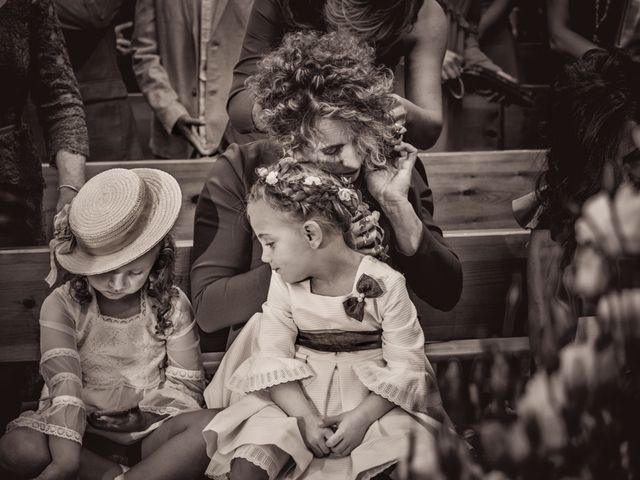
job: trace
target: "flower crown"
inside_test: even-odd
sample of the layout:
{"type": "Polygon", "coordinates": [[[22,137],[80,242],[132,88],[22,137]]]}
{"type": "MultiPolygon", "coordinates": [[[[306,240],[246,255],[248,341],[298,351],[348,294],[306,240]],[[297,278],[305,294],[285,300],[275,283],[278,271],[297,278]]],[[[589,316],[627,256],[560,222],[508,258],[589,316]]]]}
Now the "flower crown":
{"type": "MultiPolygon", "coordinates": [[[[265,167],[261,167],[256,170],[259,180],[271,186],[278,184],[281,180],[279,177],[278,172],[274,170],[270,170],[265,167]]],[[[337,188],[337,197],[342,203],[347,204],[359,198],[357,192],[353,189],[346,186],[337,188]]],[[[313,175],[307,175],[296,180],[301,180],[303,185],[310,186],[320,186],[324,183],[320,177],[313,175]]]]}

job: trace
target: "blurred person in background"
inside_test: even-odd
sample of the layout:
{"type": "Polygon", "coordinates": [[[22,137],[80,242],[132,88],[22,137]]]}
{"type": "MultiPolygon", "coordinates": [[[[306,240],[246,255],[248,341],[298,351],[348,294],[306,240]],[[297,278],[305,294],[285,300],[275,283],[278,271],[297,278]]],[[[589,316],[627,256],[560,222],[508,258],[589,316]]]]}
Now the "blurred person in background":
{"type": "Polygon", "coordinates": [[[141,90],[154,113],[150,144],[153,154],[158,158],[185,158],[211,155],[218,151],[228,119],[226,103],[232,79],[233,68],[238,59],[251,6],[253,0],[137,0],[132,44],[134,72],[141,90]]]}
{"type": "MultiPolygon", "coordinates": [[[[468,131],[464,128],[465,114],[463,103],[465,95],[465,87],[462,81],[462,74],[465,66],[479,65],[502,76],[508,80],[515,81],[515,62],[510,56],[508,40],[508,16],[511,6],[511,0],[439,0],[447,15],[448,25],[447,47],[441,70],[441,76],[444,92],[443,97],[444,119],[442,133],[431,151],[443,151],[462,150],[468,131]],[[491,47],[492,52],[500,57],[508,72],[494,62],[484,50],[487,46],[491,47]],[[481,48],[479,35],[485,35],[485,41],[481,48]],[[494,47],[500,45],[500,50],[494,47]]],[[[502,100],[497,91],[490,99],[494,101],[502,100]]]]}
{"type": "Polygon", "coordinates": [[[392,0],[386,1],[350,0],[256,0],[249,21],[240,59],[235,69],[228,105],[231,126],[226,133],[240,143],[247,143],[237,135],[265,130],[259,123],[259,108],[245,86],[245,80],[256,72],[258,62],[269,52],[279,46],[286,33],[303,30],[317,30],[322,32],[344,30],[375,47],[377,64],[397,71],[403,56],[404,96],[396,95],[396,105],[393,111],[396,121],[406,128],[404,140],[420,149],[428,148],[434,144],[442,128],[442,103],[440,72],[446,44],[446,18],[442,9],[435,0],[392,0]]]}
{"type": "Polygon", "coordinates": [[[580,58],[588,51],[594,48],[625,48],[635,60],[640,60],[640,0],[547,0],[547,19],[550,47],[555,51],[570,58],[580,58]]]}
{"type": "MultiPolygon", "coordinates": [[[[42,222],[42,204],[43,186],[42,161],[46,160],[57,169],[59,195],[57,205],[58,211],[73,198],[85,180],[84,165],[89,152],[87,133],[82,102],[65,47],[64,40],[51,0],[0,0],[0,77],[3,87],[0,92],[0,198],[2,205],[0,212],[0,247],[43,245],[45,241],[42,222]],[[43,159],[37,155],[29,126],[24,121],[25,108],[29,94],[37,107],[39,119],[45,134],[48,159],[43,159]]],[[[0,426],[2,430],[9,419],[19,413],[21,386],[25,379],[24,364],[0,365],[0,385],[3,391],[0,401],[0,426]]]]}
{"type": "MultiPolygon", "coordinates": [[[[589,52],[580,60],[566,65],[552,87],[547,129],[550,148],[547,152],[547,164],[538,181],[537,191],[514,202],[514,213],[521,226],[532,229],[528,248],[527,283],[529,304],[528,317],[530,341],[534,358],[539,362],[543,346],[543,325],[550,325],[550,298],[559,300],[565,315],[575,319],[594,315],[593,306],[569,292],[565,280],[572,281],[569,270],[565,276],[565,269],[573,259],[577,244],[574,226],[585,201],[607,186],[617,185],[622,178],[640,184],[640,154],[633,140],[633,134],[640,120],[640,64],[633,61],[625,51],[609,52],[597,49],[589,52]]],[[[591,338],[595,322],[584,320],[578,324],[578,334],[591,338]]]]}
{"type": "Polygon", "coordinates": [[[70,59],[77,80],[84,105],[91,153],[90,161],[109,161],[136,160],[142,158],[142,152],[131,107],[128,100],[128,92],[119,69],[117,58],[115,25],[118,14],[128,0],[55,0],[57,14],[62,26],[70,59]]]}

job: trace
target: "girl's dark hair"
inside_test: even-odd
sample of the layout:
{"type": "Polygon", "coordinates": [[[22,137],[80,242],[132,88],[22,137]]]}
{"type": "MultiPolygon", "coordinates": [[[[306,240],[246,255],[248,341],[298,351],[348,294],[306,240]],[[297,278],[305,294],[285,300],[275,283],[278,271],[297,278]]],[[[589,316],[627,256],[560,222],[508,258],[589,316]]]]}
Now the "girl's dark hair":
{"type": "MultiPolygon", "coordinates": [[[[274,210],[285,213],[301,222],[311,219],[315,220],[324,228],[341,233],[346,244],[355,250],[351,228],[353,222],[370,215],[371,211],[359,192],[332,175],[308,163],[300,163],[291,158],[285,158],[270,167],[257,169],[258,178],[252,187],[248,196],[248,203],[263,200],[274,210]]],[[[378,258],[386,260],[386,250],[382,244],[383,233],[381,227],[377,226],[381,233],[374,246],[378,258]]]]}
{"type": "Polygon", "coordinates": [[[318,123],[323,119],[340,120],[355,141],[360,155],[368,169],[386,168],[388,159],[393,157],[393,146],[397,139],[397,131],[391,112],[396,102],[391,95],[393,78],[390,71],[375,66],[373,62],[373,49],[360,42],[351,35],[344,33],[299,32],[286,35],[280,46],[262,59],[255,74],[246,81],[255,101],[262,109],[260,115],[268,134],[279,142],[286,152],[302,151],[319,137],[318,123]]]}
{"type": "MultiPolygon", "coordinates": [[[[160,243],[160,250],[157,258],[143,287],[143,291],[152,299],[152,307],[155,311],[157,319],[155,330],[159,336],[164,336],[173,325],[169,318],[172,310],[172,299],[178,295],[178,291],[175,285],[174,268],[176,252],[175,244],[171,236],[167,235],[160,243]]],[[[71,274],[68,278],[72,299],[83,305],[87,304],[92,300],[93,295],[86,276],[71,274]]]]}
{"type": "Polygon", "coordinates": [[[550,229],[553,238],[562,243],[565,250],[565,264],[572,256],[576,246],[573,227],[584,202],[601,189],[605,165],[610,164],[617,181],[621,175],[621,170],[615,161],[627,120],[640,120],[640,78],[638,66],[624,51],[592,50],[580,60],[566,66],[556,80],[550,92],[550,110],[547,125],[550,148],[547,153],[547,166],[538,179],[536,193],[542,207],[540,226],[550,229]]]}

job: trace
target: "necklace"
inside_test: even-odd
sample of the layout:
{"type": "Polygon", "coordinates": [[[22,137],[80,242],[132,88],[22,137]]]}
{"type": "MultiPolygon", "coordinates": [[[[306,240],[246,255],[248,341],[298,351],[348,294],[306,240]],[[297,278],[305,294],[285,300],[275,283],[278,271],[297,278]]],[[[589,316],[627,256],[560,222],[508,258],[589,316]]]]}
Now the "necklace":
{"type": "Polygon", "coordinates": [[[602,14],[600,17],[600,0],[595,0],[594,25],[594,32],[592,38],[595,43],[600,44],[600,39],[598,33],[600,27],[606,18],[608,14],[611,0],[606,0],[602,14]]]}

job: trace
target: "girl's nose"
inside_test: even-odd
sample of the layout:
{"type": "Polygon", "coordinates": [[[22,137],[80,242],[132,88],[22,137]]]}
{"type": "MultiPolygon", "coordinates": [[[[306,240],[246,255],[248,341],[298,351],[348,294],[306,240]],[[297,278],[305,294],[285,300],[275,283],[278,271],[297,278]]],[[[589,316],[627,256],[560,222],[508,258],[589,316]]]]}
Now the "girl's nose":
{"type": "Polygon", "coordinates": [[[112,290],[117,292],[124,289],[126,285],[126,280],[124,275],[122,274],[115,274],[111,276],[110,281],[110,287],[112,290]]]}
{"type": "Polygon", "coordinates": [[[267,252],[266,252],[264,248],[262,251],[261,260],[265,263],[270,263],[270,257],[267,252]]]}

